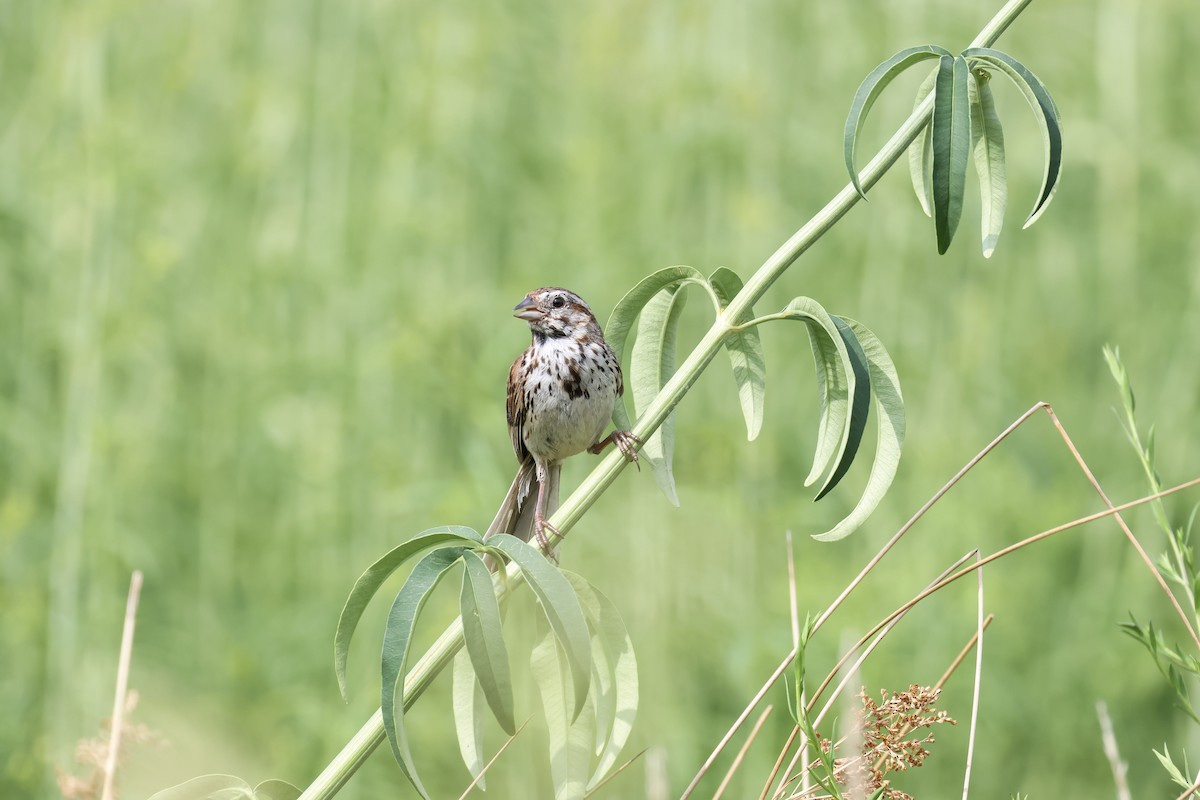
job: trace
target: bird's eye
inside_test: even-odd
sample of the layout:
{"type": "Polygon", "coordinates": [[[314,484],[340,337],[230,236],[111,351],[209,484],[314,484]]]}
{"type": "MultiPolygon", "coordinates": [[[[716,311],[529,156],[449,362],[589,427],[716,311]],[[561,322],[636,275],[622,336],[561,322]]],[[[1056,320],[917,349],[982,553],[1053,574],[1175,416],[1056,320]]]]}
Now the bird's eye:
{"type": "Polygon", "coordinates": [[[565,304],[565,300],[563,296],[559,295],[554,298],[552,302],[552,306],[557,309],[558,308],[562,308],[565,304]]]}

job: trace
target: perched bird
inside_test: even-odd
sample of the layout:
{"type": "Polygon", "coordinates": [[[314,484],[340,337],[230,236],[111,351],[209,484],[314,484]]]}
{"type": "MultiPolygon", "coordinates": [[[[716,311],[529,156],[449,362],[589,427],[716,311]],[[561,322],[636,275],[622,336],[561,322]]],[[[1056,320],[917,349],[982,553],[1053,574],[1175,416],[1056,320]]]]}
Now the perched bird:
{"type": "Polygon", "coordinates": [[[557,510],[561,461],[584,450],[597,455],[609,444],[615,444],[630,462],[637,462],[638,439],[631,432],[616,430],[601,438],[624,387],[619,359],[604,340],[602,330],[587,304],[577,295],[563,288],[545,287],[529,293],[514,309],[514,316],[527,322],[532,334],[532,345],[514,361],[509,373],[506,404],[508,429],[520,467],[507,496],[487,534],[508,533],[528,540],[532,532],[543,549],[548,549],[545,529],[554,531],[545,520],[557,510]],[[538,485],[537,499],[531,509],[527,501],[534,479],[538,485]]]}

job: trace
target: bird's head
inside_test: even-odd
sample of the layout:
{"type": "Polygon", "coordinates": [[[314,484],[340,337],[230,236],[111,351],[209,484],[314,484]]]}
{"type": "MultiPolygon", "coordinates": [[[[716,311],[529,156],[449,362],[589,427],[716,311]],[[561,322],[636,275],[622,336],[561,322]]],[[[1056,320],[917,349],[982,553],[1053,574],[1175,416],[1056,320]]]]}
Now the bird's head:
{"type": "Polygon", "coordinates": [[[570,338],[577,339],[597,336],[600,332],[598,324],[588,305],[577,295],[567,289],[547,287],[530,292],[514,309],[514,316],[527,321],[536,338],[570,338]]]}

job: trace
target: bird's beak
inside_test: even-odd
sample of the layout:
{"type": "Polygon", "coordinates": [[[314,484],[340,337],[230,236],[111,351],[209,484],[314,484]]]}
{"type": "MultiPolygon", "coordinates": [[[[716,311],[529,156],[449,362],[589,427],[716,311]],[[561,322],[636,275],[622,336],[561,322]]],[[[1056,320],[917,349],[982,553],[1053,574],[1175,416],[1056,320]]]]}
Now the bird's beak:
{"type": "Polygon", "coordinates": [[[535,303],[530,296],[526,296],[521,302],[514,307],[514,316],[532,323],[541,319],[546,315],[541,310],[537,308],[535,303]]]}

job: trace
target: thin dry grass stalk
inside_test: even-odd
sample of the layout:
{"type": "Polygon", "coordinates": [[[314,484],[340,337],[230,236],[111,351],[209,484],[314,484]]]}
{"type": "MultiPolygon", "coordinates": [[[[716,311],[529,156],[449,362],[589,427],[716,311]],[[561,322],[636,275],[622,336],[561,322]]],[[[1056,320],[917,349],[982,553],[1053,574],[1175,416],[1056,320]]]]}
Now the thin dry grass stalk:
{"type": "Polygon", "coordinates": [[[970,780],[973,761],[981,687],[981,679],[983,656],[983,635],[985,626],[983,570],[977,571],[977,617],[976,646],[975,650],[976,658],[976,663],[973,687],[973,692],[967,751],[965,762],[963,792],[963,800],[967,800],[969,793],[970,780]]]}
{"type": "Polygon", "coordinates": [[[1128,764],[1121,759],[1110,716],[1105,702],[1101,700],[1096,702],[1096,709],[1102,738],[1103,750],[1113,772],[1114,782],[1117,792],[1117,800],[1132,800],[1127,780],[1127,774],[1128,764]]]}
{"type": "MultiPolygon", "coordinates": [[[[924,515],[937,502],[978,463],[1024,422],[1042,408],[1040,402],[1024,413],[971,459],[918,510],[880,549],[819,617],[814,626],[814,632],[819,629],[895,545],[924,515]]],[[[797,654],[796,646],[758,691],[719,742],[683,794],[680,800],[686,800],[714,762],[749,716],[783,674],[797,654]]]]}
{"type": "Polygon", "coordinates": [[[595,786],[584,794],[585,800],[593,795],[600,790],[640,758],[648,752],[649,748],[645,748],[633,756],[623,764],[610,772],[608,775],[595,786]]]}
{"type": "Polygon", "coordinates": [[[127,600],[119,658],[112,717],[103,721],[101,733],[96,737],[80,740],[76,748],[75,757],[76,763],[89,769],[82,778],[56,767],[56,778],[60,793],[68,800],[115,800],[115,778],[121,752],[122,738],[132,742],[150,742],[162,738],[149,727],[128,723],[126,717],[132,713],[138,703],[138,693],[128,689],[128,683],[137,611],[143,579],[142,573],[136,569],[132,574],[127,600]]]}
{"type": "Polygon", "coordinates": [[[762,727],[773,710],[773,706],[768,705],[760,716],[743,745],[739,750],[733,762],[713,796],[713,800],[719,800],[728,786],[736,772],[742,763],[746,754],[756,738],[762,727]]]}
{"type": "Polygon", "coordinates": [[[1175,798],[1175,800],[1185,800],[1200,791],[1200,778],[1196,778],[1198,779],[1186,790],[1175,798]]]}
{"type": "MultiPolygon", "coordinates": [[[[908,530],[968,472],[1014,431],[1039,411],[1045,410],[1071,453],[1107,507],[1105,511],[1081,517],[1031,536],[979,560],[973,565],[943,579],[895,611],[866,634],[864,641],[931,594],[991,562],[1041,540],[1105,517],[1114,516],[1125,534],[1157,581],[1200,650],[1200,641],[1174,595],[1151,560],[1120,516],[1121,512],[1195,486],[1200,485],[1200,477],[1123,504],[1114,506],[1101,488],[1048,403],[1039,402],[1020,416],[965,465],[914,514],[872,558],[814,623],[813,633],[819,628],[857,587],[908,530]]],[[[681,797],[686,800],[753,711],[785,672],[797,655],[797,648],[793,647],[738,716],[701,767],[681,797]]]]}
{"type": "MultiPolygon", "coordinates": [[[[934,685],[935,689],[942,689],[950,677],[973,648],[980,637],[979,630],[970,639],[944,673],[934,685]]],[[[986,630],[993,620],[995,615],[990,614],[983,620],[983,630],[986,630]]]]}
{"type": "Polygon", "coordinates": [[[137,611],[143,579],[143,575],[140,570],[135,570],[132,574],[127,600],[112,717],[112,740],[104,767],[104,779],[102,800],[113,800],[116,766],[119,753],[123,722],[123,715],[127,697],[128,681],[137,611]]]}
{"type": "Polygon", "coordinates": [[[1150,558],[1119,513],[1115,513],[1114,506],[1096,479],[1049,404],[1043,404],[1053,424],[1083,472],[1105,505],[1114,512],[1115,520],[1137,552],[1144,563],[1168,598],[1192,639],[1198,650],[1200,650],[1200,638],[1187,615],[1151,558],[1150,558]]]}
{"type": "MultiPolygon", "coordinates": [[[[904,615],[900,615],[887,624],[862,651],[828,699],[825,705],[814,720],[814,726],[819,725],[841,693],[853,678],[872,651],[881,643],[883,639],[899,622],[904,615]]],[[[814,693],[808,707],[810,713],[815,704],[815,699],[823,695],[824,691],[854,653],[864,646],[870,637],[866,636],[857,641],[853,646],[848,649],[830,671],[814,693]]],[[[955,562],[926,586],[927,589],[954,572],[958,568],[973,557],[978,558],[978,550],[972,550],[955,562]]]]}
{"type": "MultiPolygon", "coordinates": [[[[56,780],[60,793],[65,800],[101,800],[105,784],[106,768],[110,761],[110,754],[114,752],[113,719],[104,719],[101,724],[101,731],[94,737],[82,739],[77,743],[74,757],[77,764],[85,768],[83,775],[77,775],[56,766],[56,780]]],[[[163,739],[158,732],[147,726],[131,723],[128,719],[137,706],[139,698],[136,690],[129,690],[122,711],[121,739],[126,743],[158,743],[163,739]]]]}
{"type": "Polygon", "coordinates": [[[463,800],[485,776],[487,772],[524,729],[532,718],[530,717],[525,720],[497,751],[493,757],[489,760],[466,788],[459,798],[459,800],[463,800]]]}
{"type": "Polygon", "coordinates": [[[761,792],[758,800],[767,800],[771,787],[779,773],[783,762],[800,732],[800,726],[793,726],[791,733],[785,742],[761,792]]]}

